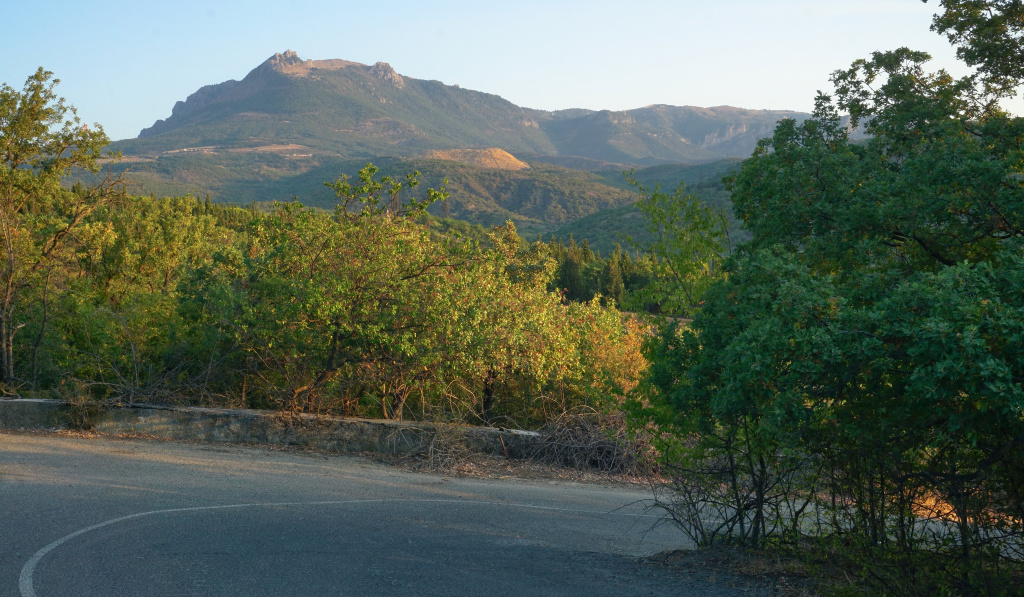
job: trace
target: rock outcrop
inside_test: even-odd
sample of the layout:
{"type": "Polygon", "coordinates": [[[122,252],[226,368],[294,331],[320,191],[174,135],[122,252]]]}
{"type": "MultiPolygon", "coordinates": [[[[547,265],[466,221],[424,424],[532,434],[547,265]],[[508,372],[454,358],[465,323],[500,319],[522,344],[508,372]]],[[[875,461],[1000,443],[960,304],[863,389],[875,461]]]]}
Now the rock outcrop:
{"type": "Polygon", "coordinates": [[[405,81],[387,62],[376,62],[370,69],[371,74],[381,81],[389,82],[401,90],[405,85],[405,81]]]}

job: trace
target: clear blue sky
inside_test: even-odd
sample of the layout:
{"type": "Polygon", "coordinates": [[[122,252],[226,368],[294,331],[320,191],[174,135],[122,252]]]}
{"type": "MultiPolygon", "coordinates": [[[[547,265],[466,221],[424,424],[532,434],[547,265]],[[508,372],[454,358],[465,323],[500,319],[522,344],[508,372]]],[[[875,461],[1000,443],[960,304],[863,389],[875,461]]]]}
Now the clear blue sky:
{"type": "MultiPolygon", "coordinates": [[[[945,39],[929,30],[931,14],[938,9],[937,0],[924,4],[918,0],[658,0],[600,1],[519,0],[498,3],[461,0],[383,0],[355,2],[344,0],[221,0],[161,2],[110,0],[54,0],[38,3],[3,0],[4,33],[0,38],[0,81],[18,89],[39,65],[51,70],[62,82],[59,90],[89,123],[99,122],[113,140],[136,136],[141,129],[170,114],[172,106],[203,85],[239,78],[276,52],[292,49],[305,59],[341,58],[364,63],[388,62],[403,76],[437,80],[499,95],[519,105],[539,109],[627,109],[657,104],[810,110],[817,89],[829,91],[828,74],[873,51],[904,46],[931,52],[937,66],[961,72],[945,39]]],[[[1024,114],[1024,104],[1017,100],[1006,107],[1024,114]]]]}

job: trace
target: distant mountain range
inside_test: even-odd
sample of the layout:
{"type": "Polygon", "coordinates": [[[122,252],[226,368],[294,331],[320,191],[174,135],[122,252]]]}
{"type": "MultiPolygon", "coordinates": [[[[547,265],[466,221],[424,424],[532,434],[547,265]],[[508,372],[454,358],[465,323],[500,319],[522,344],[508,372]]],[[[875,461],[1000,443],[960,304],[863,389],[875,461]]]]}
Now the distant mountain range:
{"type": "Polygon", "coordinates": [[[485,225],[513,219],[525,233],[547,233],[599,211],[631,204],[636,197],[621,179],[623,169],[649,167],[653,178],[660,169],[672,176],[680,165],[720,163],[707,171],[717,171],[752,153],[758,139],[771,133],[780,118],[804,119],[808,114],[786,111],[748,110],[730,107],[701,108],[660,105],[619,112],[573,109],[550,112],[520,107],[498,96],[400,75],[383,61],[371,66],[342,60],[304,60],[291,51],[274,55],[239,81],[232,80],[202,88],[174,106],[170,116],[143,130],[138,138],[119,141],[110,146],[126,156],[119,167],[129,167],[141,191],[160,195],[209,194],[213,200],[243,204],[297,198],[309,205],[330,206],[332,197],[322,184],[344,173],[350,176],[370,160],[392,175],[420,169],[425,186],[438,186],[447,178],[452,200],[436,211],[485,225]]]}
{"type": "Polygon", "coordinates": [[[770,134],[779,118],[805,118],[807,114],[788,111],[750,110],[724,106],[710,108],[658,105],[624,111],[570,109],[550,112],[520,107],[498,96],[400,75],[383,61],[371,66],[342,60],[302,60],[294,51],[275,54],[240,81],[231,80],[201,88],[173,108],[171,116],[142,131],[137,139],[118,142],[117,147],[129,155],[154,157],[176,151],[191,151],[210,154],[231,151],[271,152],[294,158],[322,156],[369,158],[384,155],[408,156],[432,150],[498,147],[521,158],[530,156],[584,158],[604,162],[641,165],[708,162],[725,157],[747,157],[759,138],[770,134]]]}

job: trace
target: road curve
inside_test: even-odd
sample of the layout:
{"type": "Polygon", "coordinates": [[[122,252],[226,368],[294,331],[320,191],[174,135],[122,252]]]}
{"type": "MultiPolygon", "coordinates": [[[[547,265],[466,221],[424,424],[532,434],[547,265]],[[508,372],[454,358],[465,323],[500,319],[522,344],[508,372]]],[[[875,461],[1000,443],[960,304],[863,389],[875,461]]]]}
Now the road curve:
{"type": "Polygon", "coordinates": [[[638,503],[651,496],[641,490],[562,482],[452,478],[408,472],[356,457],[316,455],[236,447],[200,446],[156,441],[78,438],[0,432],[0,596],[22,597],[83,596],[246,595],[490,595],[740,595],[740,589],[690,581],[671,571],[641,562],[642,557],[681,546],[682,536],[668,526],[650,529],[657,520],[638,503]]]}

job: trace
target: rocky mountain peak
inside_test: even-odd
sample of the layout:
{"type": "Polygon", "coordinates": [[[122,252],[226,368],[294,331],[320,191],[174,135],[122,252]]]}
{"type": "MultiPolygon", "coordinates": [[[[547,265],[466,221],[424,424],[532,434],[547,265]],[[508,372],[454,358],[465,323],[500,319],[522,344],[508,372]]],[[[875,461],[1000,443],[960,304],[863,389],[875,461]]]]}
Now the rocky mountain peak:
{"type": "Polygon", "coordinates": [[[254,70],[253,73],[260,73],[269,71],[292,76],[306,76],[315,65],[312,60],[302,60],[296,52],[289,50],[282,53],[276,53],[254,70]]]}
{"type": "Polygon", "coordinates": [[[386,62],[377,62],[371,67],[370,72],[371,74],[380,80],[392,83],[394,85],[400,89],[404,87],[405,83],[403,78],[386,62]]]}
{"type": "Polygon", "coordinates": [[[273,70],[283,71],[291,67],[303,65],[303,62],[296,52],[287,49],[284,53],[276,53],[264,63],[273,70]]]}

